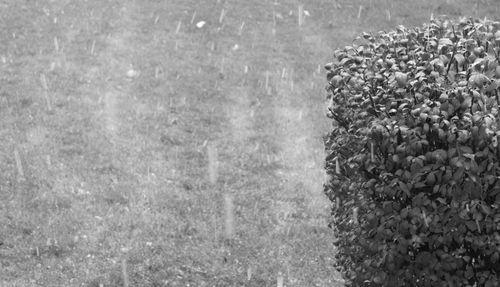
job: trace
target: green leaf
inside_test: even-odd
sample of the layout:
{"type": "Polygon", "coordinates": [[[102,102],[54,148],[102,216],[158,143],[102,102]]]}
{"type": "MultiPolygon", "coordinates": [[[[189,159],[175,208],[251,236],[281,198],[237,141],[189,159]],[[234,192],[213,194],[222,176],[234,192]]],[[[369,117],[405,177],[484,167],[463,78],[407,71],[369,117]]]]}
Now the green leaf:
{"type": "Polygon", "coordinates": [[[385,272],[381,272],[379,273],[373,278],[373,282],[376,284],[382,284],[385,280],[387,276],[385,272]]]}
{"type": "Polygon", "coordinates": [[[471,147],[469,146],[460,146],[459,149],[461,153],[466,154],[473,154],[473,151],[471,147]]]}
{"type": "Polygon", "coordinates": [[[459,167],[453,174],[453,179],[457,182],[462,182],[464,176],[465,170],[463,167],[459,167]]]}
{"type": "Polygon", "coordinates": [[[456,61],[459,67],[463,66],[465,62],[465,57],[461,54],[456,54],[454,57],[454,58],[456,61]]]}
{"type": "Polygon", "coordinates": [[[465,224],[470,231],[475,232],[473,231],[477,230],[477,226],[475,222],[476,221],[466,221],[465,224]]]}
{"type": "Polygon", "coordinates": [[[482,210],[482,212],[486,215],[490,215],[492,214],[492,210],[486,203],[482,203],[480,206],[482,210]]]}
{"type": "Polygon", "coordinates": [[[499,258],[500,257],[498,252],[494,252],[491,257],[491,258],[492,263],[494,263],[498,262],[499,258]]]}

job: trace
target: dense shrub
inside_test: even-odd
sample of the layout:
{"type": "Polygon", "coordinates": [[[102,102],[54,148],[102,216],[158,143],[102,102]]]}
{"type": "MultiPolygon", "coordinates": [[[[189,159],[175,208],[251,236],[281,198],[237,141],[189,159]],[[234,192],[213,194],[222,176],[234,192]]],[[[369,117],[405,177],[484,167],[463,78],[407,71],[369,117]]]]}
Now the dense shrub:
{"type": "Polygon", "coordinates": [[[324,138],[327,152],[326,167],[329,177],[325,185],[325,192],[334,203],[332,211],[332,227],[336,230],[337,264],[350,286],[500,286],[500,188],[499,103],[500,71],[499,61],[500,43],[500,23],[487,20],[462,19],[458,23],[441,17],[422,27],[410,29],[400,26],[394,31],[375,34],[364,33],[349,46],[334,52],[334,62],[326,65],[329,94],[328,116],[334,120],[331,132],[324,138]]]}

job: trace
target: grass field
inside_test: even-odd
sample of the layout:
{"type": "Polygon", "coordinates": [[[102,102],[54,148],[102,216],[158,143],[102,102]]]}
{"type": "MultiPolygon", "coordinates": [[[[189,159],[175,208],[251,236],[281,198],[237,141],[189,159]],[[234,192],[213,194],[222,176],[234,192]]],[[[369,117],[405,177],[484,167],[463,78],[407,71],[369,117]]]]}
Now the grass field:
{"type": "Polygon", "coordinates": [[[411,26],[427,22],[431,14],[466,15],[481,17],[498,15],[499,2],[495,0],[469,1],[415,1],[265,0],[259,1],[225,0],[152,0],[22,1],[6,0],[0,2],[0,135],[0,286],[342,286],[342,280],[333,267],[333,235],[328,226],[329,201],[322,193],[324,155],[322,137],[330,128],[324,110],[326,80],[321,66],[330,60],[334,49],[350,43],[357,33],[391,28],[400,24],[411,26]]]}

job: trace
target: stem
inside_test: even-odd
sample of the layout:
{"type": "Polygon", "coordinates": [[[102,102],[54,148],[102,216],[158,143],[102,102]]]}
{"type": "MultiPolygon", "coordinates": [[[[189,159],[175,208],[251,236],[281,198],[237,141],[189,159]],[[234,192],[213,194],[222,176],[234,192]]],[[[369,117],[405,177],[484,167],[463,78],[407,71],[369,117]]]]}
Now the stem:
{"type": "Polygon", "coordinates": [[[371,161],[374,162],[375,162],[374,151],[374,145],[372,141],[371,144],[371,161]]]}
{"type": "Polygon", "coordinates": [[[373,80],[374,81],[373,79],[370,87],[371,93],[368,94],[372,107],[376,116],[378,117],[379,115],[376,109],[376,107],[372,96],[372,92],[373,94],[375,93],[374,90],[373,80]]]}
{"type": "Polygon", "coordinates": [[[498,50],[495,50],[495,48],[493,48],[494,54],[498,64],[500,64],[500,55],[499,57],[500,50],[496,51],[498,50]]]}
{"type": "MultiPolygon", "coordinates": [[[[449,61],[446,72],[446,76],[448,79],[448,74],[450,69],[456,53],[458,43],[458,39],[455,43],[452,54],[451,59],[449,61]]],[[[454,34],[455,32],[455,30],[453,26],[452,25],[453,29],[454,34]]],[[[456,38],[456,35],[455,36],[456,38]]],[[[458,63],[457,64],[458,66],[458,63]]]]}
{"type": "Polygon", "coordinates": [[[473,95],[469,95],[471,96],[471,98],[470,113],[473,114],[472,108],[475,100],[473,95]]]}
{"type": "Polygon", "coordinates": [[[497,105],[500,109],[500,101],[498,93],[498,89],[495,89],[495,95],[497,103],[497,105]]]}

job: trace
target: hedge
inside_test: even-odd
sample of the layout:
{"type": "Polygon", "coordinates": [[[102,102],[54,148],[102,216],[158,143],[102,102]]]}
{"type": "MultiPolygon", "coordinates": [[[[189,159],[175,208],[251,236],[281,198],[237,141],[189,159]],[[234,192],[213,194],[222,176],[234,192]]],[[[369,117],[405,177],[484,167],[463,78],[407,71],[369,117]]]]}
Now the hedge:
{"type": "Polygon", "coordinates": [[[324,191],[333,203],[331,225],[336,231],[337,263],[349,286],[500,286],[500,165],[499,99],[500,77],[500,23],[489,20],[436,18],[421,27],[411,28],[400,26],[391,32],[364,33],[355,39],[351,46],[334,51],[334,61],[326,65],[328,85],[328,117],[333,119],[331,130],[325,138],[327,180],[324,191]]]}

